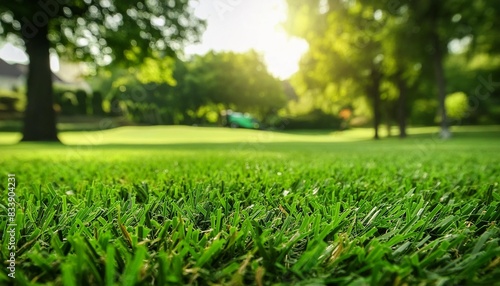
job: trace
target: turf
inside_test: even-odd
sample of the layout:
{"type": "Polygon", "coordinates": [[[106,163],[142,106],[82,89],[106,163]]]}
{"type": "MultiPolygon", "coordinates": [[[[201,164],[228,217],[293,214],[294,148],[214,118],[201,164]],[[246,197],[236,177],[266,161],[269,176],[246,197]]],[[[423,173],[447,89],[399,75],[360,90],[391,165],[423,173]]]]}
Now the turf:
{"type": "MultiPolygon", "coordinates": [[[[17,185],[16,280],[19,284],[78,285],[253,285],[384,285],[427,284],[431,285],[478,284],[492,285],[500,281],[500,206],[500,128],[459,128],[451,141],[440,141],[432,133],[433,129],[411,129],[413,136],[407,140],[387,139],[376,142],[369,140],[370,131],[277,133],[272,132],[210,128],[168,127],[134,128],[128,127],[98,132],[63,133],[60,138],[68,145],[48,144],[26,144],[0,146],[0,173],[3,177],[1,206],[3,219],[0,223],[3,262],[7,260],[6,205],[7,173],[15,173],[17,185]]],[[[9,144],[19,135],[12,133],[1,133],[0,143],[9,144]]],[[[5,266],[0,272],[0,285],[11,282],[5,266]]]]}

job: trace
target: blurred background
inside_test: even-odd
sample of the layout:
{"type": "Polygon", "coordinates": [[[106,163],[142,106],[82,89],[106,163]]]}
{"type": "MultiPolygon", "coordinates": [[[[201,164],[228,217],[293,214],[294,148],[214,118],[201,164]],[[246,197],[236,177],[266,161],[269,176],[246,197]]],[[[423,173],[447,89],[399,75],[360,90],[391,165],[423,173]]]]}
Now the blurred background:
{"type": "Polygon", "coordinates": [[[218,126],[253,129],[292,130],[300,129],[343,130],[358,127],[373,127],[373,137],[378,139],[381,128],[385,136],[406,136],[408,126],[440,126],[442,137],[450,137],[449,127],[455,125],[500,125],[500,13],[500,0],[449,0],[443,1],[357,0],[281,0],[119,1],[108,0],[68,1],[3,1],[0,7],[0,131],[21,134],[24,141],[58,141],[58,131],[99,130],[122,126],[163,125],[218,126]]]}

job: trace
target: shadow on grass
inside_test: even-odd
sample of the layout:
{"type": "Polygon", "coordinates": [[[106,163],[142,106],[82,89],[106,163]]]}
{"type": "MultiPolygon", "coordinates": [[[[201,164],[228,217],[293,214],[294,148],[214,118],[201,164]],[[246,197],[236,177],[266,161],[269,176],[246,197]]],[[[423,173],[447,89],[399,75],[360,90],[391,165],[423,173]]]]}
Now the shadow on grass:
{"type": "Polygon", "coordinates": [[[54,143],[20,143],[4,149],[28,152],[61,151],[71,151],[72,153],[103,152],[107,154],[147,153],[168,155],[169,151],[190,153],[194,156],[204,152],[222,156],[228,156],[240,154],[246,154],[250,156],[261,154],[291,154],[295,153],[306,154],[311,154],[311,160],[315,160],[325,154],[351,155],[356,154],[376,154],[380,153],[406,155],[417,152],[422,154],[428,151],[438,150],[442,151],[459,152],[476,148],[500,149],[500,144],[495,144],[500,141],[500,135],[496,136],[478,137],[465,136],[455,140],[439,141],[429,140],[424,135],[416,138],[401,140],[397,138],[377,141],[371,140],[362,140],[354,142],[262,142],[206,143],[183,143],[161,144],[114,144],[92,145],[66,145],[54,143]]]}
{"type": "MultiPolygon", "coordinates": [[[[298,135],[317,136],[321,136],[335,134],[335,133],[339,134],[344,131],[339,130],[331,129],[327,129],[329,130],[265,130],[267,131],[271,131],[277,133],[292,135],[298,135]]],[[[345,130],[345,131],[349,131],[350,130],[345,130]]]]}
{"type": "Polygon", "coordinates": [[[1,148],[24,150],[51,149],[72,148],[84,150],[110,150],[114,149],[127,150],[187,150],[198,151],[205,150],[234,151],[238,150],[270,152],[291,151],[299,150],[302,151],[330,151],[355,150],[361,152],[368,152],[372,149],[398,148],[409,149],[418,148],[423,149],[427,149],[439,146],[459,146],[472,147],[484,143],[489,145],[493,145],[500,142],[500,126],[487,128],[468,128],[465,130],[458,130],[453,132],[453,137],[448,140],[443,140],[439,138],[438,133],[432,132],[421,132],[417,134],[411,134],[408,138],[402,139],[396,136],[392,137],[384,137],[379,140],[375,140],[368,138],[360,138],[350,141],[326,142],[328,141],[300,141],[300,135],[313,134],[320,134],[313,131],[310,133],[297,131],[293,133],[285,133],[299,135],[295,141],[268,142],[250,141],[246,141],[226,143],[191,142],[187,143],[157,143],[151,144],[118,143],[93,145],[91,144],[79,144],[73,145],[54,142],[21,142],[17,144],[0,144],[1,148]]]}

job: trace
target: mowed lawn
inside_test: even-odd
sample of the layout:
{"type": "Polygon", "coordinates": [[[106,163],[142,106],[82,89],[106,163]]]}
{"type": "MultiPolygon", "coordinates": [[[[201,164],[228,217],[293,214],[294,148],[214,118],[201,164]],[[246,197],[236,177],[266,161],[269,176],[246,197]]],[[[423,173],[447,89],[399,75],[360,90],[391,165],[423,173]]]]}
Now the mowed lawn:
{"type": "Polygon", "coordinates": [[[468,127],[455,128],[454,138],[447,141],[436,139],[434,128],[415,128],[410,130],[411,137],[405,140],[394,138],[371,141],[371,130],[359,129],[342,132],[277,132],[188,127],[127,127],[103,131],[62,133],[60,138],[67,145],[27,143],[12,145],[21,135],[14,133],[0,133],[0,168],[2,192],[0,225],[3,267],[0,273],[0,286],[13,281],[8,275],[7,190],[8,174],[16,174],[16,282],[20,285],[36,284],[59,285],[333,285],[477,285],[499,285],[500,277],[500,126],[478,128],[468,127]]]}

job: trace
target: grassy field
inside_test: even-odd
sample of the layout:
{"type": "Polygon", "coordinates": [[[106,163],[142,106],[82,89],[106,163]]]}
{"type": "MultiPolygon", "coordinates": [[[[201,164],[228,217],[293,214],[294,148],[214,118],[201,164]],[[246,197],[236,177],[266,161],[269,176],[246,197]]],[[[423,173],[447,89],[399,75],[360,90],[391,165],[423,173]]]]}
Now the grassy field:
{"type": "Polygon", "coordinates": [[[16,262],[15,280],[20,285],[38,284],[59,285],[276,285],[412,285],[416,284],[439,285],[499,285],[500,277],[500,186],[500,126],[478,129],[469,127],[455,128],[455,138],[446,142],[436,139],[433,128],[410,129],[411,138],[404,140],[394,138],[377,141],[369,140],[371,131],[362,129],[343,132],[300,132],[290,133],[186,127],[130,127],[92,132],[66,132],[59,137],[68,145],[27,143],[11,145],[19,139],[18,133],[0,133],[1,217],[0,224],[3,268],[0,272],[0,286],[13,281],[8,275],[9,243],[7,208],[7,174],[15,174],[16,182],[15,252],[16,262]]]}

